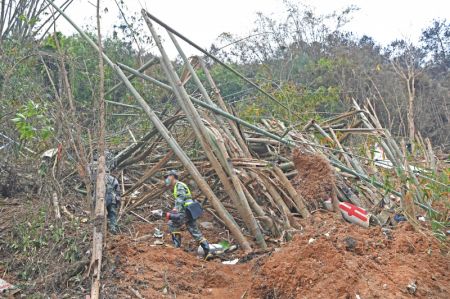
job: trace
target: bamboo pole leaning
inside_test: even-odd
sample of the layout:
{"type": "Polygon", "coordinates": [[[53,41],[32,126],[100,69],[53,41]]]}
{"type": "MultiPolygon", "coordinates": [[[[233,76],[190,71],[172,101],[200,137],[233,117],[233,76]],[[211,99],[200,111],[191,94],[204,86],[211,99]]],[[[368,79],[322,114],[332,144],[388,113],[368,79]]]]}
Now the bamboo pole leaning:
{"type": "MultiPolygon", "coordinates": [[[[249,243],[234,220],[224,207],[220,201],[203,178],[198,170],[186,154],[181,148],[162,122],[156,114],[133,86],[119,66],[113,63],[105,53],[102,53],[104,59],[114,70],[127,88],[146,113],[150,120],[161,135],[173,150],[175,154],[194,179],[201,190],[210,201],[219,216],[236,239],[244,251],[250,251],[251,247],[249,243]]],[[[94,49],[98,51],[98,47],[82,29],[77,25],[51,0],[45,0],[49,3],[65,18],[76,30],[94,49]]]]}
{"type": "MultiPolygon", "coordinates": [[[[252,231],[254,227],[254,217],[244,198],[237,193],[230,182],[228,177],[223,167],[220,162],[214,154],[210,143],[209,142],[208,133],[204,124],[200,117],[198,112],[193,105],[189,97],[171,63],[160,40],[158,35],[153,27],[152,23],[144,13],[143,17],[146,22],[158,48],[161,54],[161,62],[167,77],[172,86],[173,91],[178,102],[185,113],[188,120],[205,152],[207,157],[218,176],[224,188],[234,202],[243,220],[246,224],[248,228],[252,231]]],[[[195,71],[193,75],[195,79],[195,71]]]]}

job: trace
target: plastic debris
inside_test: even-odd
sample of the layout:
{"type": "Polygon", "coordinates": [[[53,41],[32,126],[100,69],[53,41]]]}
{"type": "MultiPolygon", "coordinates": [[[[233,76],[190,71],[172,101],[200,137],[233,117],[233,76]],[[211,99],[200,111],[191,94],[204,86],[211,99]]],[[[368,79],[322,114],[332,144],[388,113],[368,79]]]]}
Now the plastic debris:
{"type": "Polygon", "coordinates": [[[164,245],[164,241],[157,239],[159,240],[156,240],[152,243],[155,245],[164,245]]]}
{"type": "Polygon", "coordinates": [[[326,209],[326,210],[331,211],[335,210],[334,209],[333,207],[332,200],[330,199],[328,200],[327,200],[323,202],[326,209]]]}
{"type": "Polygon", "coordinates": [[[4,293],[11,290],[17,290],[17,288],[13,285],[2,279],[0,279],[0,294],[4,293]]]}
{"type": "MultiPolygon", "coordinates": [[[[224,253],[224,247],[219,244],[209,244],[210,248],[210,253],[214,255],[220,254],[224,253]]],[[[204,256],[204,252],[202,247],[200,246],[199,245],[197,252],[198,256],[204,256]]]]}
{"type": "Polygon", "coordinates": [[[238,263],[239,259],[237,257],[236,259],[228,261],[223,261],[222,264],[230,265],[234,265],[238,263]]]}
{"type": "Polygon", "coordinates": [[[311,244],[315,242],[317,240],[313,238],[311,238],[308,240],[308,244],[311,244]]]}
{"type": "Polygon", "coordinates": [[[156,238],[163,238],[164,234],[165,233],[161,232],[157,227],[156,229],[155,227],[153,236],[156,238]]]}
{"type": "Polygon", "coordinates": [[[406,290],[407,288],[408,293],[413,294],[415,294],[417,290],[417,286],[415,281],[411,282],[411,283],[407,285],[406,290]]]}
{"type": "Polygon", "coordinates": [[[397,222],[407,221],[406,217],[405,216],[400,214],[396,214],[394,217],[394,220],[397,222]]]}
{"type": "Polygon", "coordinates": [[[370,217],[367,211],[364,209],[349,203],[345,202],[341,202],[340,204],[339,202],[339,208],[344,219],[352,223],[357,224],[361,226],[366,228],[369,227],[370,221],[369,222],[370,217]]]}
{"type": "Polygon", "coordinates": [[[53,149],[46,150],[41,156],[41,158],[52,158],[57,154],[58,150],[57,148],[53,148],[53,149]]]}
{"type": "Polygon", "coordinates": [[[152,210],[151,213],[152,216],[162,217],[163,215],[163,210],[159,209],[155,210],[152,210]]]}

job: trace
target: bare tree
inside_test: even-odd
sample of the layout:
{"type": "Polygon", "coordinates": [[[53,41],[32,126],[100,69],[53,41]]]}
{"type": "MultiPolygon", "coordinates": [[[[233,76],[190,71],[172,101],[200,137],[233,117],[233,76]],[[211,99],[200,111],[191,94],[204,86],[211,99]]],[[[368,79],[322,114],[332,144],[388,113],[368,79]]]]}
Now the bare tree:
{"type": "MultiPolygon", "coordinates": [[[[22,40],[29,38],[33,38],[37,35],[43,32],[46,33],[51,28],[53,23],[59,16],[59,13],[56,18],[48,11],[49,5],[46,0],[1,0],[0,7],[0,45],[7,37],[13,37],[22,40]]],[[[74,0],[64,0],[61,4],[62,9],[65,10],[74,0]]]]}
{"type": "Polygon", "coordinates": [[[412,147],[413,146],[416,132],[415,121],[415,115],[416,83],[417,77],[421,74],[421,70],[420,66],[423,61],[424,56],[422,51],[416,47],[411,43],[404,40],[392,42],[390,49],[391,63],[394,70],[404,81],[406,85],[408,109],[407,111],[408,133],[409,141],[412,147]]]}

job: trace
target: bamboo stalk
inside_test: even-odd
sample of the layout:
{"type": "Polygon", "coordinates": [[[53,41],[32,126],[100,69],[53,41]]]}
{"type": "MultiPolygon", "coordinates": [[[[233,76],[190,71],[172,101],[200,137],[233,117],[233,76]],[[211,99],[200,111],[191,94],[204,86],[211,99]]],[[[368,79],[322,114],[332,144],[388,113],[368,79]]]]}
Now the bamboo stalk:
{"type": "Polygon", "coordinates": [[[172,157],[174,153],[173,154],[173,150],[170,150],[161,160],[147,171],[131,188],[129,188],[123,196],[125,196],[129,194],[134,191],[134,190],[140,186],[148,179],[161,169],[172,157]]]}
{"type": "Polygon", "coordinates": [[[270,99],[288,111],[290,111],[288,107],[281,103],[271,95],[265,91],[260,87],[256,84],[234,69],[220,60],[220,59],[206,51],[182,35],[167,25],[157,18],[146,11],[146,10],[142,9],[142,13],[146,19],[150,20],[150,19],[162,26],[168,31],[174,34],[198,50],[204,54],[208,56],[239,77],[251,85],[255,88],[260,92],[265,95],[270,99]]]}
{"type": "Polygon", "coordinates": [[[310,214],[306,206],[305,200],[304,199],[302,195],[296,191],[289,180],[280,168],[274,165],[274,169],[275,173],[280,180],[283,185],[286,189],[296,205],[297,209],[302,216],[303,218],[307,218],[311,215],[310,214]]]}
{"type": "MultiPolygon", "coordinates": [[[[215,83],[203,59],[197,57],[204,72],[207,80],[210,86],[214,90],[215,96],[220,108],[225,112],[229,113],[229,112],[222,97],[219,89],[215,83]]],[[[247,156],[251,156],[246,143],[243,136],[240,132],[235,122],[229,119],[228,118],[228,123],[237,141],[241,148],[247,156]]]]}
{"type": "MultiPolygon", "coordinates": [[[[160,61],[155,57],[153,57],[136,70],[140,71],[138,72],[143,72],[150,67],[158,63],[160,61]]],[[[118,83],[106,92],[105,95],[106,96],[113,92],[123,85],[123,82],[121,81],[118,83]]],[[[131,81],[132,79],[136,77],[135,73],[130,75],[126,78],[131,81]]],[[[117,104],[121,104],[123,103],[119,103],[117,104]]],[[[140,106],[139,109],[141,109],[140,106]]]]}
{"type": "MultiPolygon", "coordinates": [[[[179,159],[181,161],[204,194],[208,197],[217,213],[228,227],[238,242],[245,251],[251,250],[251,247],[232,217],[226,210],[210,188],[207,183],[202,177],[200,173],[184,152],[159,118],[133,86],[121,69],[111,61],[107,55],[102,52],[104,60],[116,71],[118,75],[143,109],[155,127],[167,142],[179,159]]],[[[79,27],[56,5],[50,0],[45,0],[48,2],[76,29],[79,33],[94,49],[98,50],[97,46],[87,35],[83,30],[79,27]]]]}
{"type": "MultiPolygon", "coordinates": [[[[220,163],[214,155],[210,146],[207,140],[207,134],[206,129],[200,118],[199,114],[190,101],[189,96],[183,87],[179,77],[174,70],[172,65],[151,22],[144,13],[144,18],[154,39],[156,44],[159,49],[162,56],[161,61],[163,69],[172,85],[172,89],[178,102],[185,113],[187,118],[190,123],[208,158],[213,168],[214,168],[227,192],[237,205],[238,210],[240,209],[241,216],[245,216],[240,206],[238,197],[234,190],[231,186],[225,173],[220,163]]],[[[250,250],[250,246],[248,242],[244,245],[246,246],[245,250],[250,250]]]]}

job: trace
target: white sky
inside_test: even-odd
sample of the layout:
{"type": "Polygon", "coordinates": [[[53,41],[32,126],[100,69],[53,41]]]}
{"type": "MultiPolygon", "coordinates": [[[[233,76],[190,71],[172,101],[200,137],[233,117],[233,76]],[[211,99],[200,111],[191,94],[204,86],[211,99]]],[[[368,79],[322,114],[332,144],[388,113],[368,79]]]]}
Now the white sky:
{"type": "MultiPolygon", "coordinates": [[[[154,15],[204,48],[208,48],[223,31],[243,36],[251,30],[256,16],[256,11],[276,17],[280,15],[284,6],[282,0],[140,0],[125,0],[127,6],[131,9],[137,11],[141,11],[141,5],[154,15]]],[[[344,28],[360,35],[365,34],[372,37],[381,44],[386,44],[398,38],[408,38],[413,41],[417,41],[422,29],[430,24],[433,19],[440,18],[446,18],[450,20],[450,0],[308,0],[299,1],[316,8],[318,13],[329,13],[335,10],[340,10],[352,4],[356,5],[360,10],[354,13],[354,19],[344,28]]],[[[96,0],[75,0],[71,7],[67,10],[68,15],[79,25],[90,24],[94,25],[95,8],[91,3],[96,3],[96,0]]],[[[108,8],[108,12],[102,18],[102,31],[110,34],[115,20],[117,20],[118,13],[114,0],[102,0],[102,6],[108,8]]],[[[58,29],[64,33],[69,34],[75,31],[61,18],[58,22],[58,29]]],[[[185,51],[189,54],[196,52],[184,46],[185,51]]],[[[162,29],[158,28],[162,34],[162,29]]]]}

